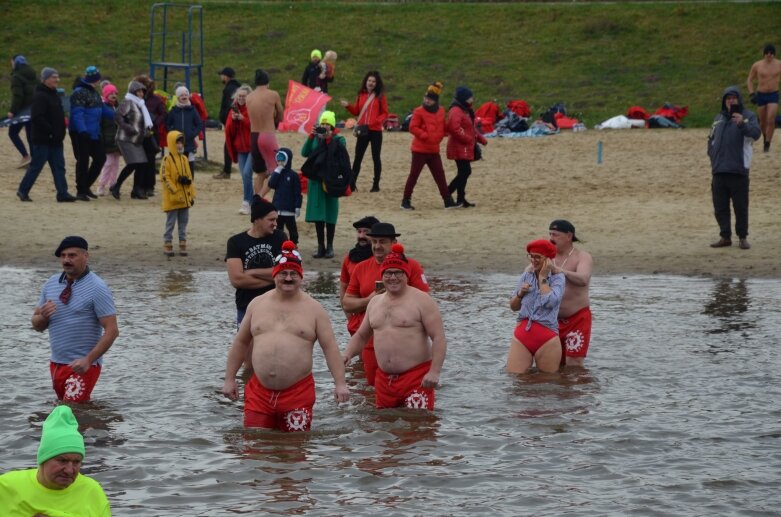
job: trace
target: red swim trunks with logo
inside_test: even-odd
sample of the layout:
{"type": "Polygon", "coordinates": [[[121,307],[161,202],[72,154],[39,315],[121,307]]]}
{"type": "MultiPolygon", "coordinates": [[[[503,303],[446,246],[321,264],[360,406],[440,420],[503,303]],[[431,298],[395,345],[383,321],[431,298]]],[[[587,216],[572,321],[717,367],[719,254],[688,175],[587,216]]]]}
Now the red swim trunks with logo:
{"type": "Polygon", "coordinates": [[[377,408],[388,408],[401,407],[434,410],[435,394],[434,389],[421,387],[421,382],[431,366],[431,361],[427,361],[399,374],[390,374],[378,369],[376,373],[375,391],[377,408]]]}
{"type": "Polygon", "coordinates": [[[312,409],[316,399],[314,377],[310,374],[286,389],[277,391],[268,389],[261,384],[256,375],[253,375],[245,387],[244,426],[271,429],[276,429],[286,432],[310,431],[312,416],[312,409]]]}
{"type": "Polygon", "coordinates": [[[586,357],[589,348],[592,323],[592,314],[589,307],[585,307],[567,318],[558,318],[559,334],[562,345],[562,361],[567,357],[586,357]]]}
{"type": "Polygon", "coordinates": [[[97,382],[101,372],[101,366],[97,365],[93,365],[83,374],[76,373],[69,365],[65,364],[50,362],[50,371],[52,379],[53,387],[57,395],[58,399],[68,402],[84,403],[89,401],[94,387],[97,382]]]}

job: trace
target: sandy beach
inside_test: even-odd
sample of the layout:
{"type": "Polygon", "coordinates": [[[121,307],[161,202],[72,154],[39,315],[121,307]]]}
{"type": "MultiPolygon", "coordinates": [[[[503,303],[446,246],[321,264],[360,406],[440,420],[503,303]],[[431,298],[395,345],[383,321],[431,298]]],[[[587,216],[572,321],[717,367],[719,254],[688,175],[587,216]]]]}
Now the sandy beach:
{"type": "MultiPolygon", "coordinates": [[[[429,173],[424,168],[412,199],[415,211],[403,211],[399,207],[410,161],[409,134],[401,132],[384,134],[381,193],[368,193],[373,166],[367,152],[355,195],[342,199],[335,245],[338,258],[327,260],[310,258],[315,246],[314,227],[299,218],[300,245],[307,270],[338,271],[341,257],[354,243],[353,221],[369,213],[394,224],[409,255],[421,261],[430,276],[450,273],[519,272],[526,264],[524,243],[545,235],[551,219],[568,218],[576,227],[581,247],[594,254],[596,275],[665,274],[731,277],[781,277],[778,255],[781,245],[776,217],[781,201],[781,144],[764,154],[756,143],[751,178],[749,237],[753,249],[711,249],[708,244],[719,237],[710,199],[710,166],[705,152],[707,129],[663,130],[634,130],[569,132],[535,139],[490,139],[482,160],[474,164],[466,195],[477,207],[445,211],[429,173]],[[597,142],[603,142],[604,162],[597,165],[597,142]]],[[[15,194],[24,170],[15,168],[20,158],[7,136],[7,130],[0,130],[0,216],[4,227],[0,266],[59,268],[53,251],[64,235],[79,234],[89,240],[92,265],[97,271],[116,268],[143,269],[222,269],[227,238],[249,227],[249,217],[237,214],[241,203],[241,181],[236,169],[228,181],[211,178],[218,168],[214,162],[196,172],[197,202],[189,218],[189,257],[166,258],[162,252],[163,214],[159,195],[146,201],[130,200],[130,181],[124,187],[120,202],[108,196],[91,202],[57,203],[51,175],[47,165],[30,193],[33,203],[20,203],[15,194]]],[[[304,162],[299,153],[304,138],[297,134],[278,134],[279,145],[293,148],[295,169],[304,162]]],[[[211,130],[206,135],[211,162],[222,160],[222,132],[211,130]]],[[[75,194],[73,152],[66,136],[65,153],[69,188],[75,194]]],[[[448,180],[455,176],[455,163],[444,160],[448,180]]],[[[352,155],[355,139],[348,133],[348,147],[352,155]]]]}

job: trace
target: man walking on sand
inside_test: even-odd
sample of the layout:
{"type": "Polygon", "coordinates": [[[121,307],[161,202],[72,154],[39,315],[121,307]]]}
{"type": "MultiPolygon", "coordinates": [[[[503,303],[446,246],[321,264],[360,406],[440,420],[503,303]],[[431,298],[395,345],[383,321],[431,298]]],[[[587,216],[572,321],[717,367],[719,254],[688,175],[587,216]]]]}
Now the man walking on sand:
{"type": "Polygon", "coordinates": [[[559,335],[562,346],[562,364],[569,365],[582,366],[589,348],[592,323],[589,298],[589,284],[593,269],[593,258],[588,252],[574,247],[574,243],[579,240],[575,234],[575,227],[568,220],[553,220],[549,226],[549,239],[556,247],[556,256],[553,261],[553,274],[564,273],[566,282],[558,317],[559,335]]]}
{"type": "Polygon", "coordinates": [[[438,383],[446,353],[446,342],[442,318],[436,302],[426,293],[409,286],[410,265],[402,245],[394,244],[390,253],[385,256],[381,266],[381,275],[385,292],[372,298],[366,309],[366,315],[343,355],[344,363],[348,364],[359,353],[372,335],[379,368],[376,374],[376,408],[400,407],[433,410],[435,403],[435,389],[438,383]]]}
{"type": "Polygon", "coordinates": [[[251,139],[252,168],[255,173],[254,186],[254,192],[262,197],[266,196],[270,189],[267,184],[267,180],[272,170],[276,167],[276,153],[279,148],[275,134],[276,128],[282,120],[283,110],[279,94],[269,88],[269,76],[263,69],[257,69],[255,73],[255,83],[256,87],[247,97],[246,102],[251,128],[251,139]]]}
{"type": "Polygon", "coordinates": [[[235,376],[250,349],[254,373],[245,388],[244,426],[277,429],[285,432],[310,431],[315,400],[315,385],[312,373],[314,341],[318,341],[325,356],[326,362],[335,382],[334,397],[339,402],[348,401],[349,394],[344,375],[344,367],[328,314],[320,303],[301,290],[303,271],[300,256],[292,241],[286,241],[272,271],[275,288],[251,302],[228,355],[223,393],[234,401],[239,397],[235,376]]]}
{"type": "Polygon", "coordinates": [[[757,105],[757,112],[764,142],[763,152],[768,152],[774,132],[779,103],[779,81],[781,77],[781,61],[775,57],[775,47],[769,43],[763,50],[763,58],[752,65],[747,81],[749,96],[752,103],[757,105]],[[753,89],[755,80],[757,84],[757,90],[753,89]]]}

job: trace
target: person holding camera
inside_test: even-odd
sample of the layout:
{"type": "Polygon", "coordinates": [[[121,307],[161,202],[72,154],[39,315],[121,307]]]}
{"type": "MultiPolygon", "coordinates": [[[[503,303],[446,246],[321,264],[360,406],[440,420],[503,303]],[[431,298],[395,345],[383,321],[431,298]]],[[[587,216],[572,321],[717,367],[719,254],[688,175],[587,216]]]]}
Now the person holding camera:
{"type": "MultiPolygon", "coordinates": [[[[238,163],[240,173],[242,178],[243,194],[243,199],[239,214],[250,215],[250,204],[254,193],[253,188],[253,178],[251,150],[251,126],[246,101],[247,97],[252,91],[249,85],[243,84],[235,90],[232,104],[226,117],[225,128],[225,144],[229,157],[229,161],[238,163]]],[[[229,172],[225,177],[229,176],[229,172]]]]}
{"type": "Polygon", "coordinates": [[[740,92],[736,86],[729,86],[723,92],[721,110],[715,117],[709,134],[707,152],[711,162],[712,174],[711,190],[715,216],[720,230],[720,239],[710,244],[714,248],[727,247],[732,246],[730,201],[735,212],[735,231],[739,239],[739,248],[746,250],[750,248],[747,238],[748,232],[749,176],[754,141],[762,134],[755,114],[744,108],[740,92]]]}
{"type": "Polygon", "coordinates": [[[168,132],[167,139],[169,152],[162,161],[160,173],[163,187],[162,204],[162,209],[166,214],[166,219],[164,237],[164,254],[168,257],[174,257],[172,238],[174,226],[178,224],[179,254],[187,257],[187,227],[189,216],[189,208],[194,205],[196,191],[187,157],[184,153],[185,147],[185,137],[181,132],[175,130],[168,132]]]}

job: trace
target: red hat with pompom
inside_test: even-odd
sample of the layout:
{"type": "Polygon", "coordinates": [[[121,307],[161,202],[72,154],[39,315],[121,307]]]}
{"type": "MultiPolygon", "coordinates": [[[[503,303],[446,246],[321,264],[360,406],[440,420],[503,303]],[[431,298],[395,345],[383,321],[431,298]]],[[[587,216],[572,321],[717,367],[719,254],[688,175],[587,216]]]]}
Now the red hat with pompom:
{"type": "Polygon", "coordinates": [[[408,278],[410,275],[410,265],[404,253],[404,247],[399,243],[394,243],[391,248],[391,252],[386,255],[382,263],[380,268],[383,273],[388,269],[399,269],[403,271],[408,278]]]}
{"type": "Polygon", "coordinates": [[[533,253],[541,255],[551,259],[555,258],[557,251],[555,245],[546,239],[539,239],[530,242],[527,244],[526,249],[528,253],[533,253]]]}
{"type": "Polygon", "coordinates": [[[272,270],[272,277],[276,277],[278,273],[284,270],[292,270],[298,273],[303,279],[303,270],[301,256],[296,247],[295,243],[289,240],[282,243],[282,251],[275,259],[275,265],[272,270]]]}

